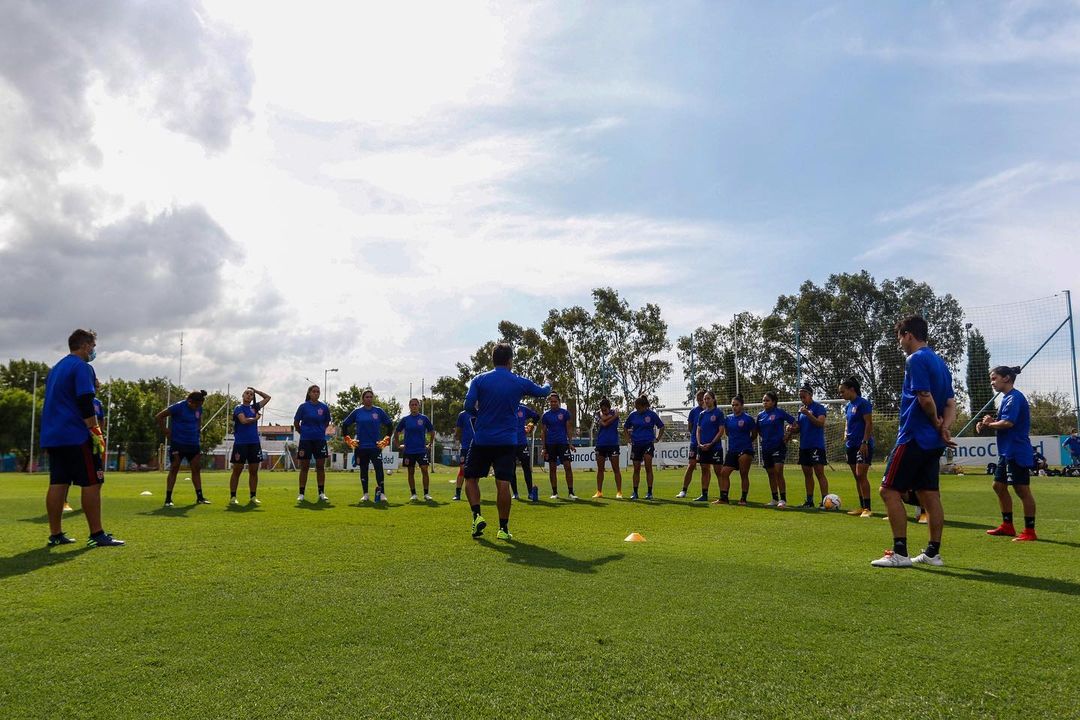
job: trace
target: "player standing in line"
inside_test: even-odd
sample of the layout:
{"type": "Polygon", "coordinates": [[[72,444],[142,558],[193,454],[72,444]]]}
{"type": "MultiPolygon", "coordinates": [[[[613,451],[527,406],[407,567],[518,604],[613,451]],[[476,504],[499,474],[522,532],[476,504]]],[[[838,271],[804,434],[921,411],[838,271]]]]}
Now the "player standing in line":
{"type": "MultiPolygon", "coordinates": [[[[538,487],[534,485],[532,475],[532,457],[529,451],[528,442],[534,423],[540,419],[539,413],[524,404],[519,404],[516,412],[518,433],[517,438],[517,446],[518,450],[517,461],[521,465],[530,502],[538,502],[538,487]]],[[[511,481],[513,496],[516,500],[517,495],[516,474],[511,481]]]]}
{"type": "Polygon", "coordinates": [[[230,479],[230,506],[235,506],[239,504],[236,496],[240,475],[246,462],[248,468],[249,482],[249,504],[257,505],[261,504],[257,497],[258,473],[262,458],[261,444],[258,431],[258,422],[261,417],[261,411],[272,398],[268,395],[249,386],[242,394],[242,404],[235,407],[233,411],[234,431],[234,442],[232,456],[232,473],[230,479]],[[261,402],[254,401],[256,394],[261,398],[261,402]]]}
{"type": "Polygon", "coordinates": [[[473,442],[474,436],[473,417],[464,410],[458,414],[455,424],[455,441],[459,446],[459,470],[456,480],[456,486],[453,500],[459,501],[464,480],[464,470],[467,460],[468,452],[473,442]]]}
{"type": "Polygon", "coordinates": [[[664,425],[660,418],[651,408],[648,396],[642,395],[635,400],[635,411],[628,416],[624,424],[624,431],[631,444],[631,459],[633,463],[633,489],[631,500],[639,500],[640,469],[644,461],[646,471],[647,493],[645,499],[652,500],[654,476],[653,471],[654,443],[662,436],[664,425]]]}
{"type": "Polygon", "coordinates": [[[1069,436],[1062,440],[1061,445],[1070,453],[1072,465],[1080,465],[1080,431],[1074,428],[1069,436]]]}
{"type": "Polygon", "coordinates": [[[558,499],[557,480],[557,468],[560,464],[564,467],[569,501],[577,500],[574,490],[574,482],[572,464],[572,451],[570,440],[574,432],[573,419],[569,411],[562,408],[559,394],[553,391],[548,397],[550,408],[541,418],[541,434],[545,460],[548,464],[550,481],[552,490],[551,499],[558,499]]]}
{"type": "Polygon", "coordinates": [[[695,394],[696,406],[690,410],[687,417],[689,440],[688,465],[684,473],[682,488],[675,498],[685,498],[696,467],[698,463],[697,452],[699,447],[697,437],[696,427],[697,419],[704,408],[703,399],[706,391],[700,390],[695,394]]]}
{"type": "Polygon", "coordinates": [[[104,440],[93,406],[96,377],[90,364],[96,357],[96,334],[92,331],[77,329],[69,336],[68,343],[70,353],[55,364],[47,374],[44,402],[41,418],[41,446],[49,454],[50,482],[46,497],[46,507],[50,530],[47,546],[53,546],[75,543],[62,530],[63,510],[71,484],[81,487],[81,503],[89,528],[88,547],[121,546],[125,544],[104,531],[101,522],[101,487],[104,482],[103,454],[104,440]]]}
{"type": "MultiPolygon", "coordinates": [[[[104,408],[97,395],[101,390],[101,382],[94,376],[94,383],[95,395],[92,400],[93,404],[94,414],[97,421],[97,426],[102,429],[104,428],[104,408]]],[[[73,508],[66,499],[63,505],[63,513],[73,512],[73,508]]],[[[102,460],[103,466],[106,460],[107,449],[104,445],[104,437],[102,443],[102,460]]]]}
{"type": "Polygon", "coordinates": [[[359,466],[363,493],[360,502],[369,502],[369,483],[368,468],[369,462],[374,469],[376,483],[375,502],[388,502],[385,492],[384,481],[384,467],[382,459],[382,451],[385,445],[380,439],[385,427],[388,434],[393,431],[394,425],[392,420],[382,407],[374,406],[374,392],[368,388],[362,392],[362,405],[351,412],[341,424],[343,433],[351,425],[356,424],[355,438],[356,444],[354,451],[354,465],[359,466]]]}
{"type": "Polygon", "coordinates": [[[296,503],[304,503],[307,480],[311,461],[315,459],[319,503],[330,501],[325,493],[325,463],[328,453],[326,438],[326,430],[329,425],[331,416],[329,407],[320,401],[321,391],[318,385],[310,385],[307,391],[305,402],[298,407],[294,416],[293,426],[300,434],[298,450],[299,469],[299,492],[296,503]]]}
{"type": "Polygon", "coordinates": [[[470,450],[466,468],[466,493],[472,514],[472,537],[479,538],[486,527],[486,522],[481,515],[479,479],[486,476],[492,468],[495,476],[500,527],[497,537],[503,540],[512,539],[508,526],[511,504],[510,482],[516,474],[516,458],[518,451],[518,419],[516,412],[523,396],[543,397],[551,392],[550,385],[540,386],[511,372],[513,351],[510,345],[499,342],[492,351],[493,370],[478,375],[470,383],[464,406],[476,418],[474,443],[470,450]]]}
{"type": "Polygon", "coordinates": [[[398,447],[404,442],[403,462],[406,467],[412,502],[418,500],[415,483],[415,466],[421,467],[424,501],[432,501],[429,489],[430,480],[428,468],[430,464],[429,448],[434,438],[434,430],[430,419],[420,412],[420,401],[413,397],[409,402],[410,414],[399,421],[395,429],[398,447]]]}
{"type": "Polygon", "coordinates": [[[728,446],[724,461],[719,484],[720,496],[715,504],[729,504],[730,475],[735,469],[739,470],[741,481],[741,495],[738,505],[746,507],[749,488],[749,472],[754,456],[754,443],[758,434],[756,422],[744,409],[744,398],[740,393],[732,397],[732,414],[725,418],[725,427],[728,440],[728,446]]]}
{"type": "Polygon", "coordinates": [[[697,460],[701,465],[701,494],[692,502],[708,502],[712,470],[714,466],[718,468],[717,473],[719,482],[720,468],[723,464],[723,449],[722,440],[726,432],[725,415],[717,406],[715,394],[711,391],[703,391],[702,396],[702,409],[695,419],[695,428],[697,455],[697,460]]]}
{"type": "Polygon", "coordinates": [[[787,507],[786,482],[784,475],[784,466],[786,461],[787,447],[785,440],[789,433],[797,423],[795,418],[778,406],[778,396],[776,392],[770,391],[765,393],[762,399],[763,409],[757,418],[762,460],[762,464],[768,474],[772,499],[767,505],[783,509],[787,507]]]}
{"type": "Polygon", "coordinates": [[[197,504],[210,504],[209,500],[204,497],[201,480],[201,449],[200,444],[202,407],[208,392],[204,390],[190,392],[186,399],[173,404],[156,415],[155,419],[162,433],[170,440],[169,445],[170,467],[167,480],[165,507],[173,507],[172,494],[181,465],[184,460],[188,461],[197,504]],[[166,427],[165,418],[171,418],[170,426],[166,427]]]}
{"type": "Polygon", "coordinates": [[[940,553],[944,516],[939,493],[939,460],[947,446],[954,446],[949,429],[956,416],[956,407],[951,375],[944,361],[927,345],[928,329],[925,319],[912,315],[898,321],[895,328],[898,341],[907,357],[901,397],[899,424],[896,444],[888,459],[881,489],[893,535],[893,547],[871,565],[878,567],[909,567],[915,562],[939,566],[943,564],[940,553]],[[906,531],[907,519],[902,496],[913,490],[929,516],[929,542],[924,552],[912,559],[908,555],[906,531]]]}
{"type": "MultiPolygon", "coordinates": [[[[800,439],[799,460],[804,476],[806,495],[805,503],[798,507],[812,509],[816,507],[814,501],[814,476],[816,475],[822,499],[828,494],[828,481],[825,475],[824,466],[826,456],[825,429],[827,409],[822,405],[814,401],[812,387],[807,382],[799,391],[799,399],[802,404],[798,412],[797,423],[800,439]]],[[[788,435],[789,440],[793,433],[790,429],[788,435]]]]}
{"type": "Polygon", "coordinates": [[[986,429],[996,430],[999,457],[993,488],[998,497],[1002,516],[1002,524],[986,533],[993,536],[1012,536],[1016,542],[1037,540],[1035,528],[1036,503],[1030,488],[1030,475],[1034,460],[1032,447],[1030,443],[1030,407],[1025,395],[1014,387],[1016,377],[1021,371],[1021,367],[998,366],[990,371],[990,381],[994,390],[1003,395],[996,418],[988,413],[976,425],[976,433],[986,429]],[[1010,486],[1021,501],[1024,514],[1024,530],[1017,536],[1013,522],[1013,504],[1009,491],[1010,486]]]}
{"type": "Polygon", "coordinates": [[[872,517],[871,507],[870,486],[868,476],[869,468],[873,461],[874,447],[872,404],[861,395],[861,386],[856,378],[850,377],[840,382],[839,391],[842,397],[848,401],[844,408],[845,422],[845,445],[848,464],[854,476],[860,501],[860,508],[849,510],[848,514],[865,518],[872,517]]]}
{"type": "Polygon", "coordinates": [[[619,430],[619,413],[612,408],[610,399],[605,396],[599,401],[599,411],[593,418],[598,429],[595,444],[595,450],[597,466],[597,490],[593,498],[603,498],[603,483],[605,471],[605,465],[610,462],[616,485],[616,500],[623,500],[620,461],[619,430]]]}

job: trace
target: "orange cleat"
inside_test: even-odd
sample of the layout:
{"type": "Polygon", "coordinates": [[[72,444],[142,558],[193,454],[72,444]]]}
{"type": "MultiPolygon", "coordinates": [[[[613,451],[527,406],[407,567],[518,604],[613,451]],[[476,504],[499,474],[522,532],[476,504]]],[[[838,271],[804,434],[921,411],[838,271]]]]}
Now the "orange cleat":
{"type": "Polygon", "coordinates": [[[1003,523],[996,528],[986,531],[986,534],[993,536],[1016,536],[1016,532],[1012,523],[1003,523]]]}
{"type": "Polygon", "coordinates": [[[1024,542],[1035,541],[1038,539],[1034,529],[1025,528],[1019,535],[1013,538],[1012,542],[1024,542]]]}

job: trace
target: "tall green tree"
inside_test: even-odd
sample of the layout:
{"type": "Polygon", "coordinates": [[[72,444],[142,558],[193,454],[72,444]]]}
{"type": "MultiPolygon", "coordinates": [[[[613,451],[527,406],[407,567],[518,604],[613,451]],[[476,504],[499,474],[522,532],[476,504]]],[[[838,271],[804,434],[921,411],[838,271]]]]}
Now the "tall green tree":
{"type": "Polygon", "coordinates": [[[34,387],[34,374],[37,373],[37,391],[39,395],[43,393],[46,377],[51,367],[43,362],[20,359],[12,359],[5,365],[0,366],[0,388],[18,388],[32,394],[34,387]]]}
{"type": "Polygon", "coordinates": [[[667,335],[668,327],[657,304],[648,303],[635,311],[613,288],[599,288],[592,291],[595,305],[594,315],[599,337],[605,352],[605,366],[622,392],[622,402],[628,407],[638,395],[645,395],[655,399],[657,390],[671,375],[673,364],[662,356],[672,347],[667,335]]]}
{"type": "MultiPolygon", "coordinates": [[[[362,388],[354,384],[336,393],[336,402],[330,406],[332,421],[338,426],[354,409],[362,405],[362,394],[370,388],[362,388]]],[[[402,416],[402,405],[394,396],[381,397],[375,392],[373,404],[381,408],[394,420],[402,416]]]]}
{"type": "Polygon", "coordinates": [[[1027,395],[1030,404],[1031,422],[1031,435],[1057,435],[1069,433],[1072,428],[1076,426],[1076,412],[1068,394],[1061,391],[1052,391],[1043,393],[1034,392],[1027,395]]]}
{"type": "MultiPolygon", "coordinates": [[[[967,334],[967,354],[966,383],[969,405],[969,417],[980,417],[987,412],[993,412],[993,406],[987,407],[991,401],[994,394],[989,382],[990,356],[984,337],[978,329],[970,329],[967,334]]],[[[985,431],[984,434],[992,434],[994,431],[985,431]]]]}
{"type": "Polygon", "coordinates": [[[18,387],[0,388],[0,453],[14,453],[22,470],[28,470],[31,446],[35,454],[39,454],[41,409],[43,405],[43,393],[39,391],[36,404],[34,404],[31,392],[18,387]],[[31,438],[32,423],[34,427],[34,437],[31,438]],[[33,412],[34,420],[30,419],[33,412]]]}
{"type": "Polygon", "coordinates": [[[678,358],[682,364],[687,381],[687,403],[691,402],[698,388],[712,390],[720,403],[728,403],[737,390],[750,402],[755,402],[765,391],[781,389],[790,392],[790,384],[778,373],[778,364],[771,347],[763,333],[763,318],[749,312],[743,312],[736,315],[729,324],[718,323],[698,328],[689,335],[678,338],[676,345],[678,358]]]}

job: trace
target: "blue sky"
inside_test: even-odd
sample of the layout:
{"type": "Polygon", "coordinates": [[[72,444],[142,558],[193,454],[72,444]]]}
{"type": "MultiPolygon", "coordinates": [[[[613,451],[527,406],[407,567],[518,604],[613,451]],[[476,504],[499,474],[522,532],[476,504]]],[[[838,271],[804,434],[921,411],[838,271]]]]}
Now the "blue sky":
{"type": "Polygon", "coordinates": [[[879,278],[907,274],[974,306],[1077,288],[1076,227],[1080,226],[1080,7],[1079,3],[605,3],[306,5],[302,17],[288,8],[212,0],[155,7],[119,1],[54,12],[16,2],[0,51],[0,253],[5,266],[40,268],[64,280],[72,258],[87,265],[109,298],[89,312],[77,296],[37,298],[38,275],[22,273],[3,290],[0,328],[8,355],[53,358],[71,326],[94,325],[102,332],[100,365],[106,375],[175,375],[175,339],[185,331],[185,382],[213,388],[255,382],[295,394],[325,367],[341,367],[341,379],[400,394],[413,382],[447,373],[504,318],[534,326],[552,306],[588,303],[591,287],[613,285],[634,304],[658,302],[675,336],[743,309],[765,311],[804,280],[865,268],[879,278]],[[1014,273],[1018,259],[1033,271],[1014,273]]]}

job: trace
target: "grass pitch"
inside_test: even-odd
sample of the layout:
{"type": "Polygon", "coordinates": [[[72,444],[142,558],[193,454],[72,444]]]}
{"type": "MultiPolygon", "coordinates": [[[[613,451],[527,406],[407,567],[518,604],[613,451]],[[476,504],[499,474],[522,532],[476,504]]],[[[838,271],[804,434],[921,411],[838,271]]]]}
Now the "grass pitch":
{"type": "MultiPolygon", "coordinates": [[[[1080,713],[1076,676],[1080,651],[1080,481],[1057,478],[1035,478],[1041,542],[1020,545],[983,534],[999,517],[987,476],[943,478],[945,567],[885,571],[868,566],[892,542],[886,522],[831,513],[766,509],[767,481],[754,471],[750,507],[701,507],[673,500],[682,472],[659,472],[656,502],[600,501],[516,503],[511,520],[514,542],[497,542],[493,482],[483,482],[488,529],[484,541],[470,539],[468,505],[451,502],[450,469],[432,475],[436,503],[410,503],[402,472],[389,478],[390,507],[358,506],[359,484],[355,474],[330,474],[327,489],[331,505],[295,505],[296,475],[263,473],[259,508],[227,509],[227,474],[203,473],[210,506],[194,506],[190,483],[178,482],[175,509],[164,509],[162,474],[110,474],[104,490],[105,527],[128,546],[86,550],[82,513],[66,517],[65,528],[80,544],[45,549],[44,476],[0,475],[0,645],[7,670],[0,678],[0,716],[7,718],[320,718],[346,717],[599,718],[1076,718],[1080,713]],[[644,534],[646,543],[623,543],[631,530],[644,534]]],[[[839,470],[830,474],[833,491],[853,501],[853,480],[839,470]]],[[[926,527],[911,524],[909,542],[914,554],[926,543],[926,527]]],[[[591,496],[596,476],[578,475],[577,492],[591,496]]],[[[797,503],[802,476],[788,472],[797,503]]]]}

